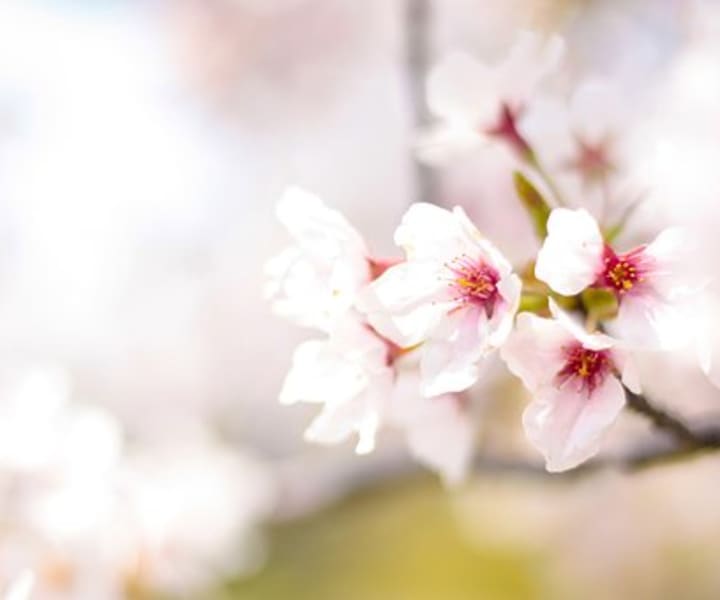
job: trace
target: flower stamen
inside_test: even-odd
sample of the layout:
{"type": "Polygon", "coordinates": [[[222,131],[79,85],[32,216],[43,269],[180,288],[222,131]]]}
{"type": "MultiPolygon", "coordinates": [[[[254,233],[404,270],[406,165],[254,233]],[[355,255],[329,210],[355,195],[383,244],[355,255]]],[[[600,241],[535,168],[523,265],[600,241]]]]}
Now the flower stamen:
{"type": "Polygon", "coordinates": [[[608,350],[593,350],[586,348],[578,342],[563,348],[565,363],[555,377],[555,385],[559,388],[570,382],[577,387],[577,391],[584,393],[589,396],[604,381],[607,374],[611,372],[614,367],[608,350]]]}
{"type": "Polygon", "coordinates": [[[618,255],[608,246],[605,247],[603,262],[603,269],[595,285],[609,288],[619,295],[623,295],[629,292],[644,281],[644,271],[642,263],[642,253],[644,249],[641,247],[626,254],[618,255]]]}
{"type": "Polygon", "coordinates": [[[474,260],[466,255],[461,255],[445,265],[453,275],[449,284],[457,295],[453,299],[462,304],[470,303],[484,308],[489,318],[492,317],[499,295],[497,284],[500,278],[498,271],[481,260],[474,260]]]}

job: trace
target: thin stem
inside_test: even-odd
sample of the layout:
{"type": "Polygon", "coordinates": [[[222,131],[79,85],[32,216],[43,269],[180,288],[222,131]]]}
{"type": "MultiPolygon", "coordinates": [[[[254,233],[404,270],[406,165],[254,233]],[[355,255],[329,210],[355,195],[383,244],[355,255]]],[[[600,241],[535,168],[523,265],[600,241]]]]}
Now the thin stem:
{"type": "Polygon", "coordinates": [[[527,156],[527,162],[545,184],[553,196],[556,205],[562,207],[566,207],[567,203],[563,195],[554,180],[540,162],[535,152],[531,151],[527,156]]]}
{"type": "Polygon", "coordinates": [[[590,460],[571,470],[560,473],[548,473],[540,463],[487,456],[478,456],[474,464],[474,473],[479,474],[507,474],[546,478],[550,480],[568,481],[588,476],[603,470],[614,470],[631,473],[667,464],[720,449],[720,426],[716,425],[693,430],[694,444],[668,444],[666,440],[650,440],[630,449],[626,453],[614,456],[600,457],[590,460]]]}
{"type": "Polygon", "coordinates": [[[626,398],[628,407],[634,411],[648,418],[657,429],[665,432],[674,438],[677,443],[681,445],[697,446],[702,442],[688,426],[678,418],[662,410],[653,404],[644,396],[633,392],[626,388],[625,389],[626,398]]]}
{"type": "Polygon", "coordinates": [[[658,438],[641,443],[620,455],[595,458],[569,471],[558,474],[548,473],[541,464],[526,461],[488,456],[478,456],[474,465],[476,473],[506,473],[527,476],[557,478],[562,480],[573,479],[589,475],[605,469],[613,469],[625,472],[633,472],[688,458],[712,451],[720,450],[720,428],[718,424],[691,426],[679,418],[657,407],[643,395],[634,393],[625,388],[628,407],[649,419],[658,430],[667,433],[669,438],[658,438]]]}
{"type": "MultiPolygon", "coordinates": [[[[406,44],[406,68],[409,91],[409,96],[415,129],[420,129],[429,125],[432,119],[427,103],[425,93],[425,78],[429,68],[430,56],[431,4],[430,0],[407,0],[405,12],[406,44]]],[[[414,155],[413,158],[414,179],[416,187],[416,201],[432,203],[436,202],[437,182],[433,170],[420,162],[414,155]]]]}

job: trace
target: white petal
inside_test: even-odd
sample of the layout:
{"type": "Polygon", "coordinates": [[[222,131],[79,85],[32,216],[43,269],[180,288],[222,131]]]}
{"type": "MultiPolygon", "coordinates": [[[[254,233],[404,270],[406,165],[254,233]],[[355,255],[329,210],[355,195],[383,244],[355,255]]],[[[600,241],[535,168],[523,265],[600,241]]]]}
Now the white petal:
{"type": "Polygon", "coordinates": [[[541,318],[529,313],[522,312],[517,316],[515,329],[500,350],[501,356],[506,363],[511,372],[520,378],[528,389],[533,390],[545,385],[549,385],[561,369],[565,360],[562,348],[574,339],[563,326],[554,320],[541,318]]]}
{"type": "Polygon", "coordinates": [[[340,212],[327,207],[320,198],[308,192],[296,187],[290,187],[284,193],[276,207],[276,216],[285,227],[293,238],[304,248],[312,248],[314,252],[321,254],[326,253],[330,255],[336,253],[339,247],[350,247],[354,249],[360,254],[366,254],[365,245],[361,236],[340,212]]]}
{"type": "Polygon", "coordinates": [[[550,311],[552,315],[557,321],[562,326],[578,341],[586,348],[593,350],[602,350],[610,348],[616,343],[616,340],[604,334],[595,332],[592,333],[587,331],[580,321],[560,308],[551,297],[548,302],[550,311]]]}
{"type": "Polygon", "coordinates": [[[477,381],[481,373],[481,359],[492,349],[488,344],[488,322],[483,310],[473,307],[468,307],[449,315],[440,327],[436,328],[421,349],[421,360],[422,394],[428,397],[465,390],[477,381]]]}
{"type": "Polygon", "coordinates": [[[281,403],[288,404],[299,402],[322,403],[333,401],[343,401],[354,397],[366,389],[373,376],[387,372],[386,359],[387,351],[384,343],[355,317],[349,317],[338,322],[330,337],[324,340],[311,340],[304,342],[297,347],[293,356],[292,366],[286,377],[280,396],[281,403]]]}
{"type": "Polygon", "coordinates": [[[386,343],[368,328],[360,313],[350,312],[346,317],[335,322],[335,326],[330,334],[329,339],[333,352],[337,355],[363,366],[369,372],[377,372],[382,370],[386,367],[387,351],[386,343]]]}
{"type": "Polygon", "coordinates": [[[701,278],[696,265],[697,245],[690,237],[686,230],[676,227],[664,229],[645,249],[643,254],[650,259],[651,269],[647,276],[648,284],[661,296],[669,300],[695,293],[703,288],[705,283],[701,278]]]}
{"type": "Polygon", "coordinates": [[[427,99],[431,112],[458,127],[466,127],[473,130],[490,124],[483,122],[499,111],[500,105],[496,94],[497,88],[493,71],[467,54],[456,52],[447,56],[431,70],[427,80],[427,99]]]}
{"type": "Polygon", "coordinates": [[[503,299],[496,307],[492,318],[488,320],[484,309],[470,305],[462,308],[458,308],[445,316],[429,334],[421,350],[421,369],[423,380],[423,394],[431,396],[464,390],[474,384],[481,376],[484,357],[504,344],[510,334],[520,299],[521,283],[517,276],[511,275],[500,281],[498,288],[503,299]]]}
{"type": "Polygon", "coordinates": [[[584,209],[573,210],[564,208],[555,208],[548,219],[548,234],[539,253],[535,269],[535,275],[550,286],[555,291],[564,295],[572,295],[577,294],[594,282],[602,268],[602,261],[604,244],[600,230],[594,218],[584,209]]]}
{"type": "Polygon", "coordinates": [[[617,347],[613,349],[612,358],[620,373],[622,383],[631,391],[638,394],[642,393],[640,378],[638,370],[634,360],[630,352],[623,348],[617,347]]]}
{"type": "Polygon", "coordinates": [[[501,277],[507,277],[512,271],[512,267],[510,263],[500,251],[486,238],[481,234],[462,207],[456,206],[452,211],[461,232],[461,237],[466,248],[466,252],[471,256],[476,256],[496,269],[501,277]]]}
{"type": "Polygon", "coordinates": [[[419,378],[416,370],[409,370],[399,366],[396,378],[396,383],[389,410],[389,417],[392,424],[405,432],[408,446],[411,453],[419,462],[440,473],[448,484],[459,483],[464,478],[473,455],[475,427],[470,414],[456,396],[446,395],[433,398],[422,398],[419,393],[419,378]]]}
{"type": "Polygon", "coordinates": [[[684,254],[684,247],[690,243],[687,232],[683,229],[678,227],[673,227],[665,229],[658,234],[653,242],[648,245],[645,249],[645,254],[663,263],[669,262],[676,258],[679,254],[684,254]]]}
{"type": "Polygon", "coordinates": [[[496,67],[496,77],[499,93],[503,101],[514,106],[522,106],[530,99],[535,89],[543,79],[557,69],[565,50],[565,44],[563,39],[556,35],[547,38],[534,32],[524,31],[519,34],[506,59],[496,67]]]}
{"type": "Polygon", "coordinates": [[[425,260],[442,263],[451,260],[464,254],[477,252],[478,244],[482,237],[475,227],[469,221],[462,210],[451,211],[429,203],[414,203],[406,212],[394,234],[394,240],[397,245],[403,248],[409,260],[425,260]]]}
{"type": "Polygon", "coordinates": [[[361,237],[340,213],[325,206],[319,198],[297,188],[289,188],[276,207],[277,216],[285,226],[297,244],[266,264],[268,283],[265,290],[266,296],[274,301],[273,308],[276,313],[291,319],[301,325],[315,327],[328,331],[333,321],[341,316],[352,306],[357,292],[370,278],[366,247],[361,237]]]}
{"type": "Polygon", "coordinates": [[[367,263],[363,260],[361,264],[341,259],[328,262],[320,261],[304,252],[297,246],[288,249],[265,264],[265,271],[267,282],[265,288],[265,297],[272,300],[273,312],[302,326],[318,328],[327,332],[331,327],[332,322],[348,311],[353,304],[357,292],[368,279],[367,263]]]}
{"type": "Polygon", "coordinates": [[[415,142],[415,154],[421,162],[434,166],[444,165],[468,155],[486,145],[489,139],[485,136],[465,126],[458,126],[451,123],[444,123],[419,133],[415,142]]]}
{"type": "Polygon", "coordinates": [[[294,353],[292,366],[285,379],[280,395],[280,402],[285,405],[300,402],[322,403],[338,399],[349,399],[360,393],[368,385],[368,378],[362,366],[347,360],[333,351],[328,341],[310,340],[299,345],[294,353]]]}
{"type": "Polygon", "coordinates": [[[417,460],[441,474],[448,485],[458,484],[463,481],[467,473],[474,451],[475,429],[469,414],[462,409],[458,400],[451,396],[440,396],[433,398],[420,398],[419,402],[428,403],[432,407],[423,415],[423,419],[415,421],[406,431],[407,443],[411,453],[417,460]]]}
{"type": "Polygon", "coordinates": [[[347,318],[338,322],[336,328],[327,340],[311,340],[300,345],[294,355],[292,367],[286,378],[281,395],[281,403],[310,402],[323,404],[322,411],[312,422],[305,434],[306,440],[324,444],[334,444],[343,441],[356,432],[359,437],[356,452],[365,453],[373,450],[376,431],[381,424],[383,408],[392,390],[393,372],[386,364],[386,345],[357,318],[347,318]]]}
{"type": "Polygon", "coordinates": [[[502,300],[499,306],[497,306],[488,326],[489,334],[488,344],[492,346],[500,347],[505,343],[512,330],[516,314],[520,304],[522,289],[522,281],[516,274],[511,274],[498,281],[497,288],[502,300]]]}
{"type": "Polygon", "coordinates": [[[625,403],[625,394],[618,380],[608,376],[604,383],[594,391],[590,397],[572,392],[571,385],[559,390],[553,386],[544,387],[539,390],[534,401],[527,408],[523,416],[523,422],[528,440],[545,456],[547,471],[556,472],[573,468],[596,454],[605,433],[618,417],[625,403]]]}
{"type": "Polygon", "coordinates": [[[385,337],[402,347],[408,347],[418,343],[427,337],[428,333],[449,310],[448,282],[442,275],[443,265],[427,262],[408,261],[391,267],[369,286],[360,292],[357,299],[357,308],[367,315],[368,322],[385,337]]]}
{"type": "Polygon", "coordinates": [[[356,446],[356,454],[366,454],[373,451],[375,444],[375,437],[380,425],[382,401],[389,396],[391,388],[391,378],[389,375],[376,382],[372,382],[372,387],[347,401],[332,401],[325,404],[322,411],[312,422],[305,433],[305,439],[310,442],[328,445],[333,445],[343,442],[356,432],[358,436],[358,442],[356,446]]]}
{"type": "Polygon", "coordinates": [[[629,294],[622,298],[616,319],[607,325],[610,332],[614,337],[638,349],[655,350],[669,350],[678,348],[688,342],[688,338],[691,333],[688,329],[687,324],[679,310],[657,295],[649,293],[634,295],[629,294]]]}

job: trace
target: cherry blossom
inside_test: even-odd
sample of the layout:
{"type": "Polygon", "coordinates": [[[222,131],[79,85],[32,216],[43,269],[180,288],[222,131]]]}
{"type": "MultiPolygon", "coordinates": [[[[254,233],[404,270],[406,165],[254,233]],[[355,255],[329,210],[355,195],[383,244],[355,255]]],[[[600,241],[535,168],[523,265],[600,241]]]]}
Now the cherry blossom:
{"type": "Polygon", "coordinates": [[[680,302],[693,293],[692,277],[682,267],[687,244],[682,231],[676,228],[665,229],[651,244],[638,247],[624,253],[618,253],[604,241],[599,226],[592,216],[584,209],[573,210],[560,208],[553,210],[548,221],[548,234],[538,255],[535,270],[536,276],[560,294],[575,295],[589,287],[598,287],[610,290],[615,294],[619,306],[617,318],[609,325],[614,335],[637,346],[671,348],[682,342],[683,332],[680,302]]]}
{"type": "Polygon", "coordinates": [[[431,71],[427,83],[427,96],[430,109],[442,121],[439,125],[422,136],[419,145],[420,158],[432,162],[441,162],[482,145],[493,137],[506,140],[517,151],[525,154],[529,149],[517,130],[517,123],[523,114],[536,88],[557,66],[564,52],[564,41],[557,36],[546,38],[532,32],[522,32],[505,58],[495,65],[488,65],[477,61],[469,55],[458,52],[449,55],[431,71]]]}
{"type": "Polygon", "coordinates": [[[377,331],[400,347],[407,348],[422,344],[420,367],[422,392],[426,397],[465,390],[478,379],[483,358],[503,343],[511,329],[514,315],[519,304],[521,283],[508,262],[494,246],[480,234],[460,207],[450,211],[430,204],[418,203],[410,207],[395,233],[395,242],[405,250],[407,260],[389,268],[359,295],[358,307],[367,314],[368,321],[377,331]]]}
{"type": "Polygon", "coordinates": [[[370,280],[372,264],[368,260],[366,246],[361,236],[338,211],[329,208],[317,197],[296,187],[288,188],[276,207],[277,217],[289,232],[295,244],[265,264],[268,281],[265,295],[273,301],[273,308],[275,312],[296,322],[300,325],[328,330],[333,320],[341,315],[353,305],[357,291],[370,280]]]}
{"type": "Polygon", "coordinates": [[[622,108],[620,92],[608,82],[596,79],[587,81],[578,87],[571,98],[568,115],[568,127],[571,139],[571,147],[564,159],[564,167],[577,175],[585,186],[605,180],[615,172],[624,162],[623,149],[627,117],[622,108]]]}
{"type": "Polygon", "coordinates": [[[551,299],[552,319],[542,318],[530,313],[522,313],[518,316],[516,328],[500,352],[511,371],[521,379],[534,398],[523,414],[523,423],[528,440],[543,454],[548,471],[563,471],[574,467],[596,454],[605,433],[615,421],[625,404],[623,384],[635,392],[639,392],[639,384],[633,364],[627,352],[613,338],[601,333],[588,333],[569,316],[559,310],[551,299]]]}
{"type": "Polygon", "coordinates": [[[371,452],[375,445],[375,436],[380,425],[384,403],[392,388],[393,373],[388,363],[388,356],[386,344],[357,318],[347,317],[338,322],[326,340],[308,340],[299,345],[294,354],[292,367],[285,380],[280,395],[280,402],[287,405],[299,402],[317,403],[322,405],[322,411],[306,431],[305,436],[308,441],[326,444],[336,444],[344,441],[354,434],[358,436],[356,451],[360,455],[371,452]]]}
{"type": "Polygon", "coordinates": [[[416,359],[379,335],[358,318],[349,317],[338,322],[336,327],[325,340],[310,340],[300,345],[295,352],[292,367],[284,383],[280,397],[282,403],[308,402],[322,404],[322,410],[304,433],[308,441],[329,445],[337,444],[357,435],[356,453],[366,454],[374,450],[378,431],[384,426],[404,431],[410,452],[418,461],[441,473],[448,483],[455,483],[464,477],[472,452],[474,435],[471,420],[458,398],[448,395],[427,399],[420,396],[416,359]]]}
{"type": "Polygon", "coordinates": [[[647,152],[639,146],[641,136],[638,132],[635,102],[628,99],[612,81],[594,77],[583,81],[572,94],[568,102],[554,96],[544,96],[533,104],[533,109],[523,121],[523,132],[530,145],[541,150],[543,161],[569,205],[582,206],[604,221],[619,221],[647,194],[648,184],[643,175],[647,167],[647,152]]]}

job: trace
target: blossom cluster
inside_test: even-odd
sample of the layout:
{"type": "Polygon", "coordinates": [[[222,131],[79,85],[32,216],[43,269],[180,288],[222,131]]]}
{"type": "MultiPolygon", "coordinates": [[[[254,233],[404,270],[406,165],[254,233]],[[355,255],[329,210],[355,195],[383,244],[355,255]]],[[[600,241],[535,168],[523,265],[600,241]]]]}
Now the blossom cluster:
{"type": "Polygon", "coordinates": [[[466,391],[482,380],[491,357],[498,356],[527,389],[531,399],[521,419],[528,441],[543,455],[548,471],[570,470],[597,453],[603,439],[625,406],[627,392],[642,393],[634,358],[638,352],[692,349],[707,372],[712,358],[690,315],[701,299],[707,282],[697,279],[691,267],[692,250],[686,233],[676,228],[665,229],[652,241],[627,250],[618,248],[615,240],[626,226],[631,209],[615,222],[585,198],[603,195],[606,203],[623,187],[618,121],[609,117],[608,89],[595,82],[581,87],[570,100],[565,124],[572,142],[553,167],[576,178],[571,204],[540,160],[533,137],[533,99],[562,56],[563,41],[524,33],[504,61],[489,67],[457,53],[439,64],[428,77],[428,101],[440,123],[418,137],[419,157],[435,164],[490,143],[502,143],[517,159],[516,190],[540,237],[539,252],[524,265],[513,265],[459,206],[452,209],[424,202],[410,205],[393,236],[404,256],[387,260],[373,255],[358,231],[340,214],[311,193],[292,187],[277,205],[277,216],[295,241],[293,246],[268,263],[268,294],[277,313],[321,332],[323,337],[299,345],[280,395],[281,403],[318,403],[322,409],[305,433],[307,440],[332,445],[356,435],[359,455],[373,450],[378,432],[386,426],[404,431],[412,455],[453,482],[463,479],[474,453],[475,422],[466,391]]]}
{"type": "Polygon", "coordinates": [[[3,537],[0,586],[9,581],[7,600],[23,600],[31,596],[41,598],[106,599],[196,591],[215,583],[218,578],[256,567],[260,524],[272,510],[275,487],[263,464],[216,440],[210,433],[200,429],[191,439],[167,444],[129,443],[118,420],[107,409],[73,401],[68,373],[57,367],[23,368],[4,391],[5,401],[0,408],[0,500],[3,516],[3,537]]]}

